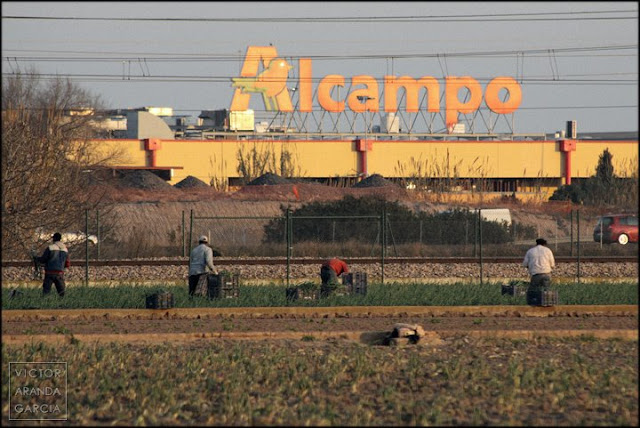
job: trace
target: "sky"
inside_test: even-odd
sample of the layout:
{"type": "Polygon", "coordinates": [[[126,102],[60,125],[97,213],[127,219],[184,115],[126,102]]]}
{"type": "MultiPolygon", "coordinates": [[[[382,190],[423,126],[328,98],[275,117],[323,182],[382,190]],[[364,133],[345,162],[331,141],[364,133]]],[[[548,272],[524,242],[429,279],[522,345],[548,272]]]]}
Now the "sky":
{"type": "MultiPolygon", "coordinates": [[[[576,120],[579,132],[638,131],[638,2],[10,2],[2,2],[2,68],[3,78],[34,67],[40,74],[65,76],[100,97],[107,108],[172,107],[174,114],[197,117],[202,110],[229,109],[234,93],[231,79],[239,76],[247,46],[272,46],[291,64],[288,85],[295,87],[299,58],[312,58],[314,89],[325,75],[340,74],[348,81],[360,74],[374,77],[382,90],[384,76],[435,77],[444,92],[445,76],[470,76],[479,81],[483,91],[492,78],[510,76],[520,84],[523,99],[515,113],[504,115],[491,114],[486,110],[464,116],[477,132],[550,133],[565,129],[567,121],[576,120]]],[[[443,113],[409,115],[437,132],[444,126],[443,113]]],[[[265,114],[262,98],[254,93],[249,104],[258,116],[265,114]]],[[[315,100],[313,119],[323,115],[315,100]]],[[[343,114],[355,123],[362,116],[343,114]]],[[[369,120],[381,120],[374,114],[369,120]]]]}

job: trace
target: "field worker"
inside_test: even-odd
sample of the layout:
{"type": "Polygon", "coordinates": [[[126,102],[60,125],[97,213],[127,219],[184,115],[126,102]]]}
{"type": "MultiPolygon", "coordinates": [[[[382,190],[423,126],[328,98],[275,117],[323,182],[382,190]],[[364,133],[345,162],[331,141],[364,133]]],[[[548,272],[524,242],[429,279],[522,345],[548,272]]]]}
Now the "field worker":
{"type": "Polygon", "coordinates": [[[37,262],[45,266],[45,274],[43,282],[43,295],[50,294],[52,282],[54,284],[60,297],[63,297],[65,293],[65,284],[64,275],[65,269],[70,267],[70,261],[67,247],[61,241],[61,234],[57,232],[52,235],[52,244],[47,247],[41,256],[37,258],[37,262]]]}
{"type": "Polygon", "coordinates": [[[212,248],[208,246],[208,240],[207,236],[203,235],[199,237],[199,245],[197,246],[191,251],[189,263],[189,275],[188,279],[189,295],[193,295],[195,291],[201,276],[206,274],[210,271],[215,274],[218,273],[213,264],[213,252],[212,248]]]}
{"type": "Polygon", "coordinates": [[[338,277],[343,273],[349,273],[349,269],[346,263],[339,259],[334,257],[334,258],[325,261],[321,266],[320,276],[322,281],[322,285],[326,286],[330,284],[338,282],[338,277]]]}
{"type": "Polygon", "coordinates": [[[552,252],[547,246],[547,241],[542,238],[536,239],[536,246],[529,249],[526,253],[524,259],[523,264],[528,270],[531,277],[531,288],[536,289],[547,289],[551,283],[551,272],[555,265],[554,257],[552,252]]]}

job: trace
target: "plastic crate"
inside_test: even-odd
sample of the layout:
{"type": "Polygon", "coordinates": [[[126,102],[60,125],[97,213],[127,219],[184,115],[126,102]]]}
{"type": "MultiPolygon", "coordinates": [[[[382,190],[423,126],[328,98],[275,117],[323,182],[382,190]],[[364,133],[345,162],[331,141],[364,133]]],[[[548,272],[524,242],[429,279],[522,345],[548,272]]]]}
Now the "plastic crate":
{"type": "Polygon", "coordinates": [[[501,292],[502,295],[515,296],[525,296],[528,288],[528,284],[524,282],[513,282],[508,284],[503,284],[501,292]]]}
{"type": "Polygon", "coordinates": [[[553,306],[558,304],[558,290],[529,290],[527,293],[527,304],[533,306],[541,306],[546,307],[553,306]]]}
{"type": "Polygon", "coordinates": [[[350,273],[346,273],[342,275],[342,283],[347,286],[348,294],[367,295],[367,273],[361,272],[352,272],[350,273]]]}
{"type": "Polygon", "coordinates": [[[202,274],[204,275],[200,275],[199,279],[194,291],[194,295],[196,296],[207,297],[208,295],[208,278],[209,274],[202,274]]]}
{"type": "Polygon", "coordinates": [[[173,308],[175,303],[173,294],[169,292],[159,292],[146,296],[146,308],[151,309],[168,309],[173,308]]]}
{"type": "Polygon", "coordinates": [[[210,274],[207,278],[207,290],[209,299],[228,298],[239,298],[239,274],[210,274]]]}

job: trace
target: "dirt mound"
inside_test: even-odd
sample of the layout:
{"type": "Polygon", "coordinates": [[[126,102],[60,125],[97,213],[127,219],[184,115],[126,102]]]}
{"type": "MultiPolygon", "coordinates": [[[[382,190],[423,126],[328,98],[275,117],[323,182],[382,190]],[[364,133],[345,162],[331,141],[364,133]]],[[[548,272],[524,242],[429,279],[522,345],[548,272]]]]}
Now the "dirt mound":
{"type": "Polygon", "coordinates": [[[189,175],[184,179],[174,185],[174,187],[179,188],[211,188],[208,184],[201,180],[193,176],[189,175]]]}
{"type": "Polygon", "coordinates": [[[261,176],[247,183],[248,186],[263,185],[277,185],[288,184],[291,182],[287,179],[272,173],[266,173],[261,176]]]}
{"type": "Polygon", "coordinates": [[[388,200],[410,200],[409,196],[404,188],[395,185],[378,187],[361,187],[363,188],[333,187],[318,183],[305,183],[295,182],[290,184],[280,185],[258,186],[245,186],[232,194],[230,198],[235,200],[256,201],[281,201],[306,203],[318,201],[330,201],[339,200],[348,195],[358,198],[363,197],[375,196],[384,198],[388,200]]]}
{"type": "Polygon", "coordinates": [[[118,187],[132,188],[148,190],[164,190],[173,189],[173,186],[152,172],[143,170],[136,170],[132,171],[128,171],[122,172],[118,182],[118,187]]]}
{"type": "Polygon", "coordinates": [[[351,186],[355,188],[376,187],[398,187],[395,183],[386,179],[379,174],[374,174],[351,186]]]}

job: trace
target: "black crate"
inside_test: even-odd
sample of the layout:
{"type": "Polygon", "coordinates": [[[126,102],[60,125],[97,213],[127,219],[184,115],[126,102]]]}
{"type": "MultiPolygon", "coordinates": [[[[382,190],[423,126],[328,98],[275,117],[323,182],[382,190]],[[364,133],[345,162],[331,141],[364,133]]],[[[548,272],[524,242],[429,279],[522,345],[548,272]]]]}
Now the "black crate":
{"type": "Polygon", "coordinates": [[[529,290],[527,293],[527,304],[533,306],[542,306],[546,307],[553,306],[558,304],[558,290],[529,290]]]}
{"type": "Polygon", "coordinates": [[[175,303],[173,294],[169,292],[159,292],[151,295],[146,295],[146,308],[153,309],[168,309],[173,308],[175,303]]]}
{"type": "Polygon", "coordinates": [[[546,290],[541,293],[541,306],[552,306],[557,305],[559,300],[558,297],[558,291],[556,290],[546,290]]]}
{"type": "Polygon", "coordinates": [[[208,278],[209,274],[203,274],[199,276],[199,279],[194,291],[194,295],[196,296],[207,297],[208,295],[208,278]]]}
{"type": "Polygon", "coordinates": [[[286,298],[291,301],[296,300],[318,300],[320,293],[320,289],[316,288],[287,287],[286,290],[286,298]]]}
{"type": "Polygon", "coordinates": [[[350,273],[344,273],[342,276],[342,283],[347,286],[348,294],[367,295],[367,273],[361,272],[352,272],[350,273]]]}
{"type": "Polygon", "coordinates": [[[501,292],[502,295],[515,296],[525,296],[527,292],[528,286],[526,283],[511,283],[509,284],[503,284],[501,292]]]}
{"type": "Polygon", "coordinates": [[[239,298],[239,274],[211,274],[207,277],[208,299],[227,298],[239,298]]]}

